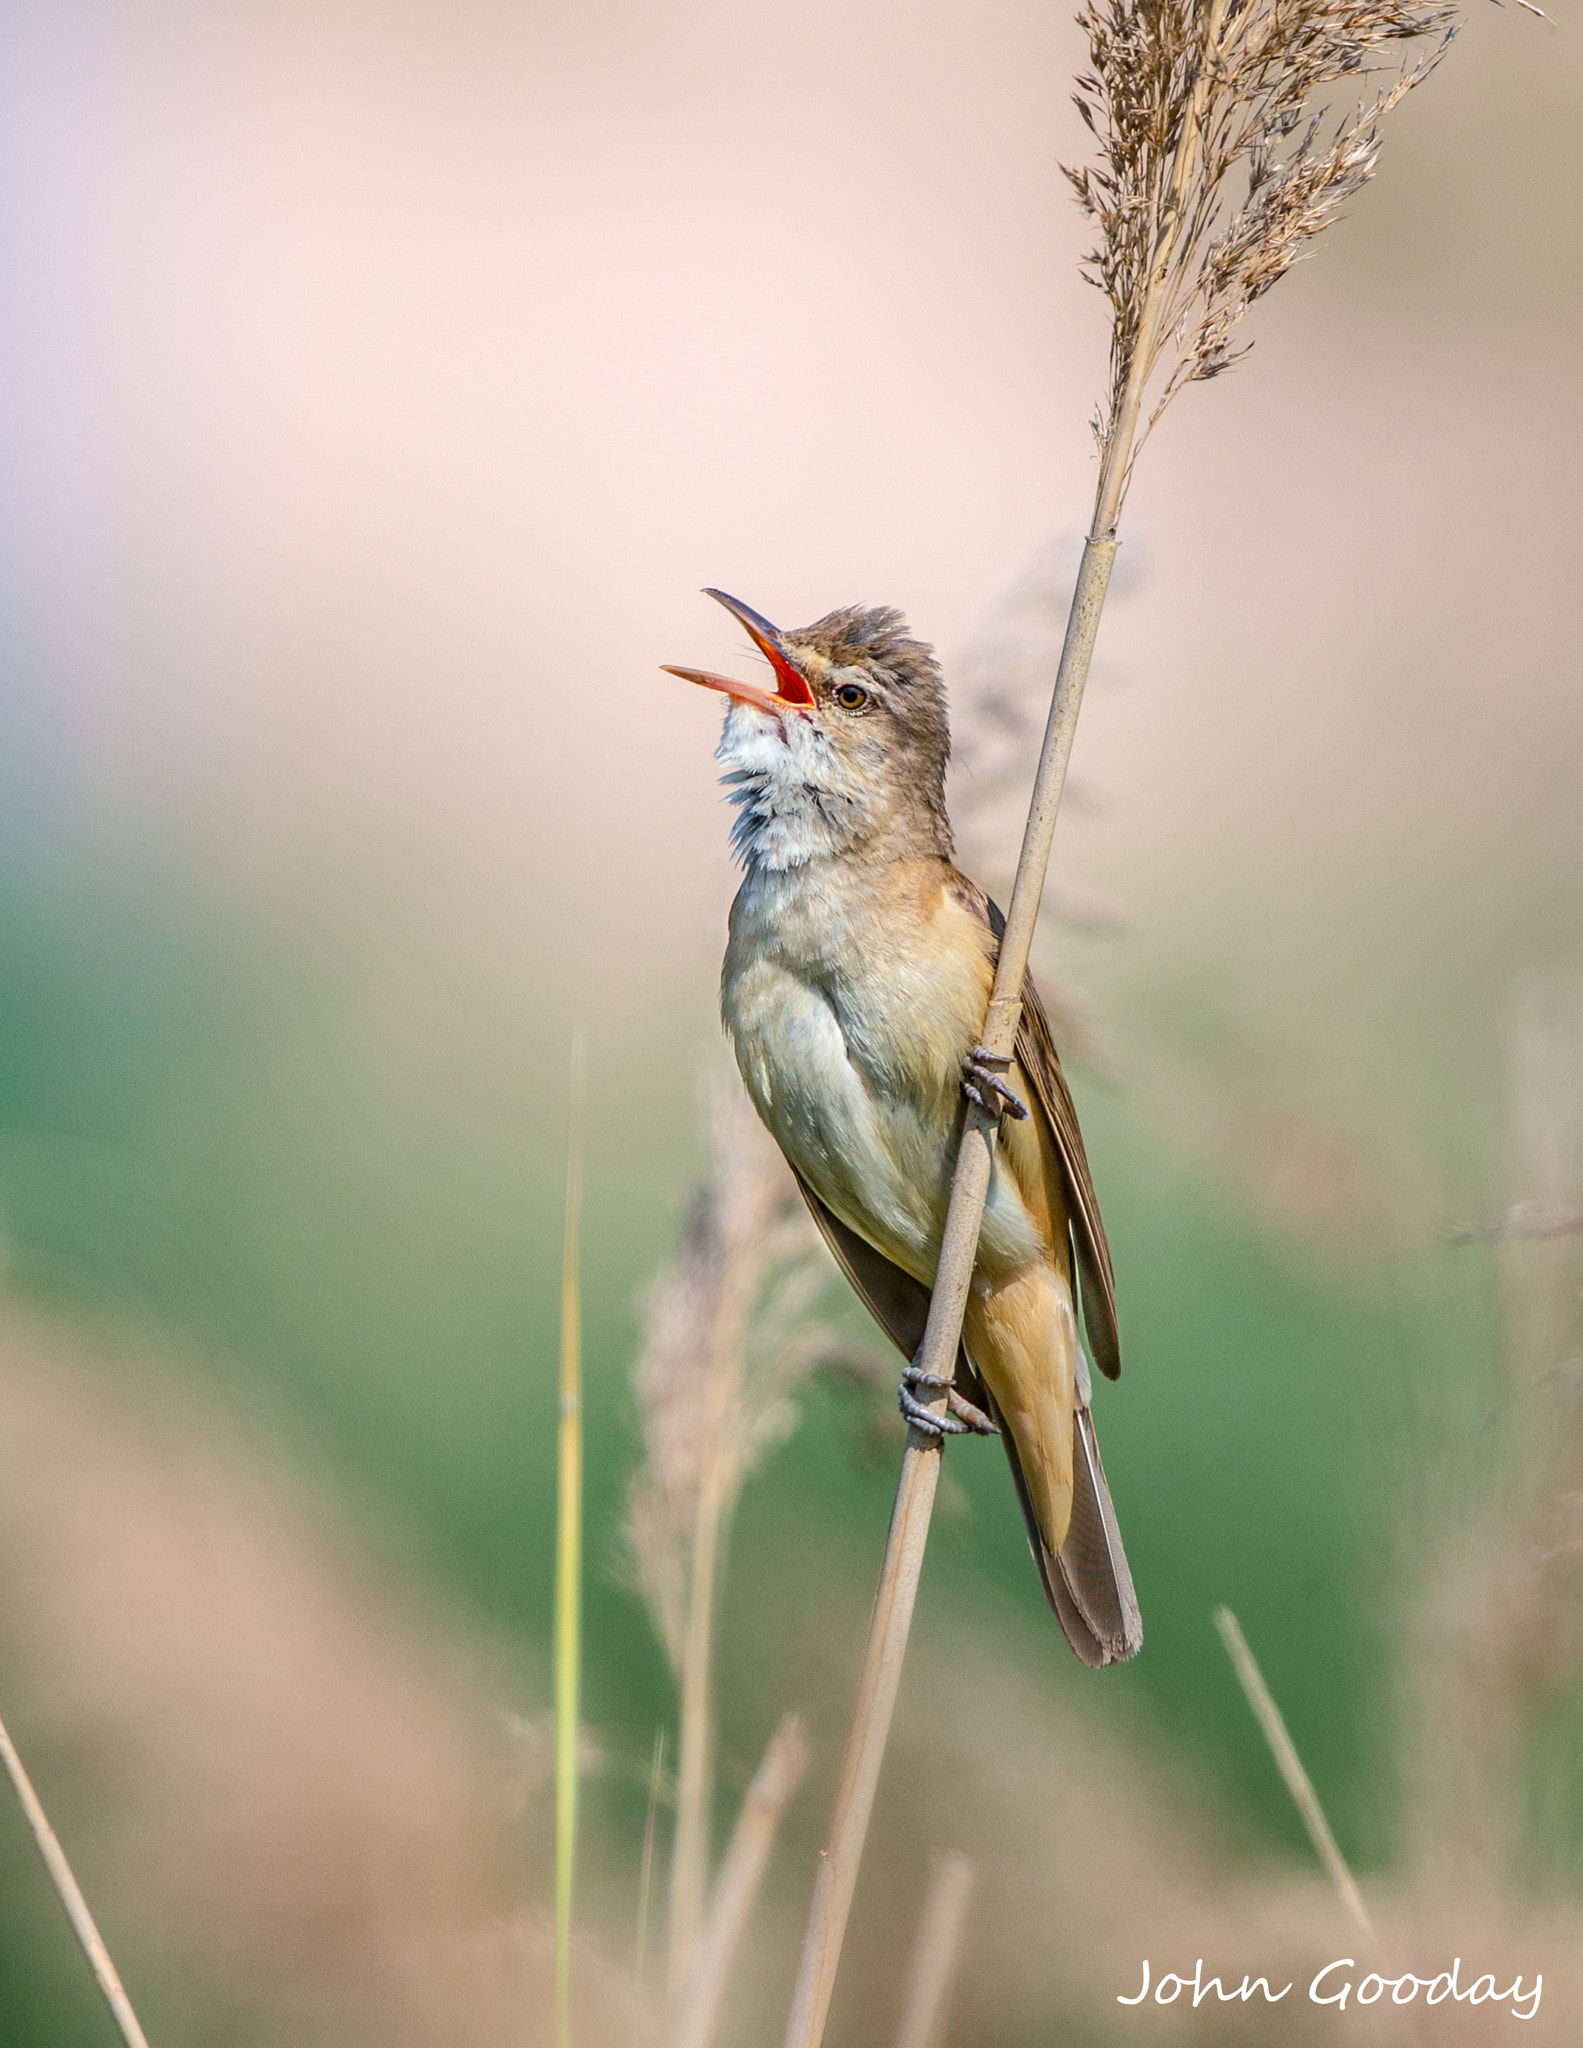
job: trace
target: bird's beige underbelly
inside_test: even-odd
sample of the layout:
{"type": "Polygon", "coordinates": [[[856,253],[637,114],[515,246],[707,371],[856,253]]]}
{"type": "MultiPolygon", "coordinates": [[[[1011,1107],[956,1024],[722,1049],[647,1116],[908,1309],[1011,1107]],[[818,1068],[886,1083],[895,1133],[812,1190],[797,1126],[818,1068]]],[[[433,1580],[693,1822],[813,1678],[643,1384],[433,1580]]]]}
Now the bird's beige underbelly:
{"type": "MultiPolygon", "coordinates": [[[[914,1277],[930,1284],[936,1267],[961,1119],[955,1074],[940,1076],[938,1088],[907,1096],[876,1086],[853,1059],[836,1012],[821,993],[779,964],[758,963],[740,972],[724,990],[724,1013],[742,1075],[762,1119],[794,1166],[838,1217],[914,1277]]],[[[1046,1254],[1010,1174],[997,1168],[992,1180],[978,1262],[980,1280],[996,1286],[1046,1254]]],[[[872,1061],[883,1024],[865,1016],[864,1032],[873,1065],[906,1068],[904,1059],[872,1061]]]]}

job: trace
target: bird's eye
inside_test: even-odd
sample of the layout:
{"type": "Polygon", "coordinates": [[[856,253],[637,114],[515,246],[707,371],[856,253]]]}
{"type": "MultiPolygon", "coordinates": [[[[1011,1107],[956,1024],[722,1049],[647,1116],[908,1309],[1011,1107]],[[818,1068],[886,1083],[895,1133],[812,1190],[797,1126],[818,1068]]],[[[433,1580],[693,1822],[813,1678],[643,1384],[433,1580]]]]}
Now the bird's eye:
{"type": "Polygon", "coordinates": [[[848,683],[839,687],[834,693],[836,702],[845,709],[855,711],[863,708],[870,702],[870,692],[855,683],[848,683]]]}

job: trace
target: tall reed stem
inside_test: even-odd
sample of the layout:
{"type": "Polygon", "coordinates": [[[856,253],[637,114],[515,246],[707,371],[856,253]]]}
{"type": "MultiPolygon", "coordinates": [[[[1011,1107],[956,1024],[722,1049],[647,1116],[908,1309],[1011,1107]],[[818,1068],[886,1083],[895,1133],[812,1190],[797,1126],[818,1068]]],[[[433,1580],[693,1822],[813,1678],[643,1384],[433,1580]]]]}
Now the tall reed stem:
{"type": "Polygon", "coordinates": [[[558,1446],[558,1511],[554,1633],[556,1720],[556,1913],[555,2024],[557,2048],[571,2048],[571,1936],[577,1826],[581,1597],[582,1483],[583,1456],[580,1321],[580,1242],[586,1042],[580,1028],[573,1041],[562,1271],[558,1446]]]}
{"type": "Polygon", "coordinates": [[[1221,1605],[1212,1617],[1249,1703],[1314,1848],[1349,1916],[1367,1940],[1374,1941],[1374,1928],[1354,1878],[1331,1831],[1317,1795],[1259,1667],[1231,1610],[1221,1605]]]}
{"type": "Polygon", "coordinates": [[[0,1721],[0,1759],[4,1766],[66,1915],[127,2048],[148,2048],[148,2043],[66,1857],[4,1724],[0,1721]]]}
{"type": "Polygon", "coordinates": [[[937,1855],[920,1919],[909,1969],[907,2000],[894,2048],[933,2048],[941,2034],[960,1957],[975,1875],[973,1861],[958,1850],[937,1855]]]}
{"type": "Polygon", "coordinates": [[[751,1916],[782,1817],[805,1772],[808,1754],[800,1723],[795,1714],[786,1715],[775,1732],[746,1795],[697,1943],[679,2011],[671,2048],[712,2048],[732,1964],[751,1916]]]}
{"type": "MultiPolygon", "coordinates": [[[[1182,223],[1182,199],[1197,159],[1209,73],[1227,0],[1211,0],[1200,61],[1178,140],[1139,326],[1125,385],[1103,455],[1093,518],[1080,563],[981,1042],[992,1057],[1012,1055],[1021,1014],[1021,996],[1079,713],[1116,552],[1115,529],[1163,308],[1171,258],[1182,223]]],[[[909,1430],[830,1831],[818,1869],[784,2048],[818,2048],[822,2042],[857,1874],[897,1695],[940,1470],[940,1444],[915,1427],[909,1430]]],[[[957,1160],[919,1365],[948,1383],[954,1367],[993,1163],[996,1122],[970,1103],[957,1160]]],[[[930,1405],[944,1413],[944,1392],[930,1405]]]]}

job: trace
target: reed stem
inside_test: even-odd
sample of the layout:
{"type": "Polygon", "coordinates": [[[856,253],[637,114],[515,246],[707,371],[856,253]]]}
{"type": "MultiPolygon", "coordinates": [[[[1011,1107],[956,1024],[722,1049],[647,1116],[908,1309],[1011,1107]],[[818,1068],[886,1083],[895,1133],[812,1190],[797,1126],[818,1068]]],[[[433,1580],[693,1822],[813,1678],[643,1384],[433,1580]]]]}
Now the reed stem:
{"type": "Polygon", "coordinates": [[[0,1721],[0,1756],[37,1846],[74,1933],[127,2048],[148,2048],[148,2043],[66,1857],[4,1724],[0,1721]]]}
{"type": "MultiPolygon", "coordinates": [[[[714,1453],[718,1418],[711,1416],[706,1424],[707,1445],[698,1498],[690,1557],[689,1593],[680,1687],[677,1811],[671,1870],[669,1971],[671,1994],[677,1996],[689,1972],[703,1912],[707,1881],[712,1735],[712,1646],[715,1588],[723,1518],[722,1459],[714,1453]]],[[[716,1408],[717,1385],[711,1383],[709,1408],[716,1408]]]]}
{"type": "Polygon", "coordinates": [[[708,1917],[700,1933],[678,2015],[673,2048],[709,2048],[715,2034],[732,1963],[753,1910],[781,1819],[805,1772],[808,1753],[798,1717],[788,1713],[774,1733],[746,1796],[710,1902],[708,1917]]]}
{"type": "Polygon", "coordinates": [[[665,1731],[662,1725],[657,1731],[651,1765],[649,1793],[641,1857],[634,1951],[633,1990],[634,2018],[634,2044],[640,2037],[643,2024],[648,1927],[658,1810],[663,1773],[665,1731]]]}
{"type": "Polygon", "coordinates": [[[933,2048],[941,2030],[960,1957],[975,1874],[972,1860],[958,1850],[937,1855],[919,1924],[909,1969],[907,2001],[895,2048],[933,2048]]]}
{"type": "Polygon", "coordinates": [[[1318,1798],[1280,1713],[1234,1615],[1224,1605],[1215,1610],[1213,1619],[1249,1703],[1318,1856],[1350,1917],[1367,1940],[1374,1941],[1374,1928],[1357,1885],[1331,1831],[1318,1798]]]}
{"type": "MultiPolygon", "coordinates": [[[[1021,1014],[1021,993],[1044,888],[1064,783],[1117,545],[1114,535],[1182,217],[1182,198],[1197,158],[1210,64],[1228,0],[1211,0],[1201,55],[1175,153],[1135,346],[1102,459],[1092,522],[1079,568],[981,1042],[992,1057],[1012,1055],[1021,1014]]],[[[818,1870],[784,2048],[820,2048],[867,1829],[900,1679],[940,1469],[940,1443],[914,1427],[909,1430],[831,1827],[818,1870]]],[[[919,1365],[944,1382],[952,1378],[993,1163],[996,1122],[970,1103],[957,1158],[919,1365]]],[[[930,1405],[944,1413],[944,1392],[930,1405]]]]}
{"type": "Polygon", "coordinates": [[[580,1028],[573,1040],[562,1273],[558,1445],[558,1515],[554,1631],[556,1722],[556,1869],[555,2033],[557,2048],[571,2048],[571,1938],[577,1828],[581,1602],[582,1485],[583,1454],[580,1319],[580,1252],[586,1040],[580,1028]]]}

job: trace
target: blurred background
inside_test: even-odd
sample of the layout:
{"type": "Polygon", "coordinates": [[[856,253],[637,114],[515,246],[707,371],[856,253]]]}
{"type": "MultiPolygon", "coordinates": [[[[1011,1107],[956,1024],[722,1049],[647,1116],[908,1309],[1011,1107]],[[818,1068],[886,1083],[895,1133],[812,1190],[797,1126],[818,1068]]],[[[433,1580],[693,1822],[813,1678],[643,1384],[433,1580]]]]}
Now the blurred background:
{"type": "MultiPolygon", "coordinates": [[[[714,999],[732,878],[712,755],[719,711],[657,666],[743,660],[712,583],[794,626],[847,602],[898,603],[959,678],[1041,689],[1089,502],[1107,326],[1057,164],[1082,155],[1071,16],[1016,0],[966,7],[286,0],[12,0],[0,26],[0,1697],[156,2044],[539,2040],[545,2028],[556,1311],[570,1036],[589,1030],[587,1775],[579,1969],[586,2038],[624,2040],[649,1752],[675,1698],[619,1535],[641,1439],[630,1384],[646,1283],[670,1252],[705,1151],[696,1084],[722,1064],[714,999]]],[[[1545,1972],[1540,2037],[1573,2042],[1582,2016],[1583,1746],[1576,1641],[1583,1256],[1564,1219],[1583,1207],[1583,595],[1579,21],[1555,20],[1478,6],[1435,80],[1390,118],[1380,178],[1257,315],[1248,363],[1176,405],[1141,462],[1060,836],[1042,971],[1066,990],[1075,1083],[1118,1267],[1127,1374],[1098,1412],[1149,1637],[1136,1666],[1084,1674],[1045,1615],[998,1452],[955,1447],[831,2038],[883,2040],[894,2027],[924,1850],[966,1847],[980,1873],[952,2040],[1012,2044],[1235,2028],[1224,2016],[1120,2012],[1140,1963],[1266,1968],[1351,1952],[1208,1618],[1237,1610],[1401,1968],[1545,1972]]],[[[782,1710],[803,1712],[812,1755],[725,2018],[728,2041],[777,2037],[890,1501],[895,1463],[841,1392],[819,1383],[738,1510],[720,1618],[720,1830],[782,1710]]],[[[86,2048],[111,2038],[17,1817],[0,1803],[0,2037],[86,2048]]],[[[988,817],[965,682],[957,802],[979,878],[1004,887],[1017,804],[988,817]]]]}

